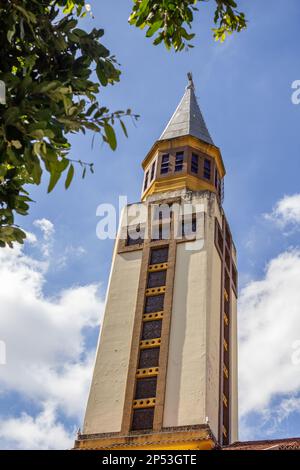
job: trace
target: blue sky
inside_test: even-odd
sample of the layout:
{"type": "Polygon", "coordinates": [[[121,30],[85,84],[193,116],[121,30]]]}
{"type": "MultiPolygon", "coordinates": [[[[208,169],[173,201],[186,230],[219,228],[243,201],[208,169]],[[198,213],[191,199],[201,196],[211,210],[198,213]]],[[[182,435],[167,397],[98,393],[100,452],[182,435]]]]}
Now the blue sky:
{"type": "MultiPolygon", "coordinates": [[[[83,19],[83,28],[105,27],[104,44],[117,56],[122,72],[121,83],[103,90],[99,100],[113,110],[130,108],[141,116],[136,127],[128,122],[129,139],[119,133],[118,147],[115,153],[96,139],[92,150],[91,135],[72,137],[71,158],[95,162],[95,173],[82,180],[79,171],[70,189],[66,192],[61,182],[51,194],[46,195],[47,177],[40,187],[32,190],[33,203],[29,217],[18,220],[32,236],[30,243],[11,260],[4,257],[2,261],[24,275],[38,313],[37,297],[46,316],[44,327],[61,338],[70,334],[68,322],[53,326],[50,314],[53,309],[70,308],[78,315],[77,330],[73,325],[71,347],[75,356],[55,345],[55,360],[51,354],[51,341],[43,357],[45,362],[39,372],[50,380],[49,370],[56,370],[54,380],[72,394],[74,376],[86,375],[86,383],[66,413],[63,398],[53,390],[40,393],[38,381],[34,389],[26,386],[16,379],[12,370],[4,373],[4,387],[0,403],[0,422],[12,430],[9,438],[0,433],[3,447],[30,448],[59,447],[59,440],[65,444],[80,423],[97,335],[97,321],[100,317],[110,266],[113,241],[99,241],[96,236],[96,207],[103,202],[117,203],[119,195],[127,195],[129,202],[139,201],[142,181],[141,161],[159,136],[182,96],[186,82],[186,72],[192,71],[199,103],[214,141],[221,148],[227,171],[224,207],[231,226],[238,252],[241,294],[241,357],[245,365],[241,374],[241,390],[243,394],[258,387],[255,375],[256,363],[270,344],[277,348],[272,322],[290,322],[291,329],[278,341],[288,345],[276,360],[271,354],[265,364],[271,376],[278,373],[278,363],[282,368],[282,380],[262,384],[261,394],[252,393],[252,400],[242,399],[241,438],[257,438],[300,435],[300,382],[292,375],[299,376],[299,366],[284,365],[289,349],[300,337],[297,303],[300,299],[294,281],[300,266],[298,246],[300,221],[299,180],[299,135],[300,107],[291,103],[291,83],[300,77],[300,59],[297,40],[300,16],[300,6],[297,0],[240,1],[240,8],[245,11],[249,22],[247,31],[231,37],[222,45],[214,42],[211,33],[213,4],[202,4],[193,26],[195,32],[194,49],[180,53],[167,52],[163,47],[154,47],[141,31],[129,26],[127,22],[132,2],[128,0],[102,1],[90,1],[95,18],[83,19]],[[59,358],[66,358],[72,378],[68,383],[59,367],[59,358]],[[257,315],[264,318],[263,326],[258,325],[265,339],[264,348],[256,338],[257,315]],[[41,428],[48,429],[48,435],[54,436],[50,443],[36,436],[41,428]],[[33,437],[26,441],[13,430],[18,426],[33,437]],[[290,301],[286,306],[281,297],[272,305],[279,289],[290,301]],[[281,291],[287,272],[293,274],[285,292],[281,291]],[[85,299],[86,303],[81,309],[72,299],[85,299]],[[253,286],[258,286],[262,293],[257,299],[253,293],[253,286]],[[252,362],[246,359],[259,345],[252,362]],[[268,343],[268,332],[274,333],[268,343]],[[282,386],[283,376],[287,382],[282,386]]],[[[7,345],[7,364],[1,370],[25,366],[17,355],[10,365],[10,345],[7,345]]],[[[22,322],[21,307],[16,304],[15,322],[22,322]]],[[[34,352],[28,356],[26,365],[36,365],[34,352]]],[[[19,275],[18,280],[21,289],[23,276],[19,275]]],[[[4,331],[13,331],[6,323],[4,331]]]]}

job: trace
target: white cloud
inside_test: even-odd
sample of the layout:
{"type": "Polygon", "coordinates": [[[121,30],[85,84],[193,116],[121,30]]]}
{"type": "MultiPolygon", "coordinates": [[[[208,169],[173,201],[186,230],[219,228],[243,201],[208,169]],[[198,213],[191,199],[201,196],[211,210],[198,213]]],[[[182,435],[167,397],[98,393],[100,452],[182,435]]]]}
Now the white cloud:
{"type": "Polygon", "coordinates": [[[43,244],[42,242],[40,246],[42,252],[45,257],[49,257],[52,249],[53,241],[53,236],[55,232],[54,226],[52,222],[47,219],[43,218],[42,219],[38,219],[33,222],[33,225],[40,229],[42,231],[43,235],[43,244]]]}
{"type": "Polygon", "coordinates": [[[31,232],[26,232],[26,242],[32,245],[33,245],[37,243],[37,238],[35,234],[31,232]]]}
{"type": "Polygon", "coordinates": [[[55,231],[53,223],[47,219],[43,218],[42,219],[38,219],[33,222],[33,225],[41,229],[47,239],[50,239],[53,235],[55,231]]]}
{"type": "Polygon", "coordinates": [[[274,408],[277,416],[277,420],[278,424],[279,424],[293,413],[300,413],[300,398],[298,397],[293,396],[286,398],[281,401],[278,407],[274,408]]]}
{"type": "Polygon", "coordinates": [[[279,227],[284,228],[288,226],[300,226],[300,194],[295,194],[290,196],[286,195],[282,199],[278,201],[270,214],[265,214],[265,218],[268,220],[274,221],[279,227]]]}
{"type": "Polygon", "coordinates": [[[282,396],[274,402],[271,403],[267,406],[257,412],[255,420],[248,420],[249,416],[247,415],[242,415],[240,422],[240,436],[242,440],[254,440],[263,438],[268,439],[277,438],[279,434],[282,436],[282,430],[285,430],[286,437],[295,437],[295,435],[289,435],[287,432],[287,427],[284,421],[292,416],[294,420],[297,414],[298,420],[300,413],[300,400],[299,396],[295,396],[293,395],[282,396]]]}
{"type": "Polygon", "coordinates": [[[300,362],[292,359],[295,354],[295,348],[300,339],[300,291],[299,287],[300,271],[300,250],[294,249],[280,254],[269,263],[266,269],[265,275],[262,280],[250,282],[241,292],[239,306],[239,329],[240,333],[239,358],[239,382],[240,414],[244,421],[244,437],[248,438],[246,429],[245,419],[250,412],[260,413],[264,426],[268,421],[270,425],[276,416],[277,423],[281,413],[284,417],[295,408],[286,406],[292,402],[286,401],[290,394],[297,395],[300,391],[300,362]],[[276,408],[271,407],[271,401],[276,398],[280,401],[276,408]]]}
{"type": "MultiPolygon", "coordinates": [[[[84,333],[86,328],[95,328],[99,323],[104,305],[98,294],[99,285],[93,284],[82,286],[75,286],[62,290],[54,297],[47,297],[43,291],[47,276],[48,262],[41,261],[25,254],[22,247],[16,246],[12,249],[0,249],[0,287],[1,309],[0,324],[1,340],[5,342],[7,364],[1,367],[0,381],[3,397],[13,391],[41,406],[50,402],[52,407],[51,414],[48,406],[39,416],[33,417],[25,414],[6,420],[1,427],[9,425],[12,436],[14,424],[20,429],[32,429],[32,446],[39,445],[39,440],[35,438],[34,429],[38,430],[46,420],[47,426],[57,430],[65,443],[67,432],[61,423],[57,422],[55,414],[59,412],[80,422],[82,418],[82,410],[85,404],[91,378],[94,352],[87,350],[84,333]]],[[[50,221],[43,219],[34,224],[42,229],[47,243],[51,245],[54,228],[50,221]]],[[[15,440],[23,434],[16,429],[15,440]]],[[[52,443],[54,448],[55,440],[53,431],[52,443]]],[[[41,434],[41,444],[44,439],[41,434]]],[[[26,445],[30,448],[29,440],[26,445]]],[[[15,442],[15,447],[20,446],[15,442]]]]}
{"type": "Polygon", "coordinates": [[[56,415],[55,406],[50,404],[46,404],[42,412],[34,418],[26,413],[22,413],[20,417],[16,418],[12,417],[4,421],[0,421],[0,437],[3,449],[35,450],[70,449],[74,440],[75,430],[67,431],[63,425],[58,420],[56,415]]]}
{"type": "Polygon", "coordinates": [[[64,250],[64,254],[60,256],[56,259],[55,264],[56,269],[65,269],[67,266],[70,258],[75,259],[79,259],[86,254],[86,252],[85,248],[81,246],[77,246],[69,245],[64,250]]]}

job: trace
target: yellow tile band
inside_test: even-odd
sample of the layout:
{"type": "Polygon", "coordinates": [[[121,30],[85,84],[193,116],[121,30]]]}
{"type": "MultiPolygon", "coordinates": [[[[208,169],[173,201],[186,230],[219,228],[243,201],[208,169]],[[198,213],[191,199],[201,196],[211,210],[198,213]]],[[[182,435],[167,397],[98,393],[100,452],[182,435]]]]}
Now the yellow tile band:
{"type": "Polygon", "coordinates": [[[150,377],[157,376],[159,371],[159,369],[158,367],[154,367],[152,368],[138,369],[136,375],[137,378],[150,377]]]}
{"type": "Polygon", "coordinates": [[[146,289],[145,294],[147,296],[154,296],[160,294],[165,293],[166,289],[166,287],[164,286],[160,286],[162,287],[150,288],[146,289]]]}
{"type": "Polygon", "coordinates": [[[140,349],[146,349],[154,347],[156,347],[160,346],[161,342],[161,338],[154,338],[156,339],[148,340],[144,340],[140,341],[140,349]]]}
{"type": "Polygon", "coordinates": [[[168,263],[162,263],[160,264],[155,264],[149,265],[148,270],[149,272],[153,272],[165,270],[168,268],[168,263]]]}
{"type": "Polygon", "coordinates": [[[163,317],[164,312],[163,311],[159,311],[161,312],[158,312],[146,314],[143,315],[143,321],[149,321],[162,319],[163,317]]]}
{"type": "Polygon", "coordinates": [[[133,409],[148,408],[154,407],[155,406],[156,398],[147,398],[149,399],[145,399],[135,400],[133,402],[133,409]]]}

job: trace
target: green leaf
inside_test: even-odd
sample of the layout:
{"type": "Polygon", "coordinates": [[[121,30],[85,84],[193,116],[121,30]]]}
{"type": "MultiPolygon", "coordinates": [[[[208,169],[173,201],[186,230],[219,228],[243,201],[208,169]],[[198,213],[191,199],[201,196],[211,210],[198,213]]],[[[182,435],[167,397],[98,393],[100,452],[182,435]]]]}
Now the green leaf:
{"type": "Polygon", "coordinates": [[[83,37],[87,36],[87,34],[84,30],[77,28],[75,29],[71,32],[74,32],[72,33],[79,37],[83,37]]]}
{"type": "Polygon", "coordinates": [[[153,35],[158,29],[162,27],[163,23],[162,21],[159,21],[155,23],[147,30],[146,37],[150,37],[153,36],[153,35]]]}
{"type": "Polygon", "coordinates": [[[103,66],[99,63],[98,63],[96,68],[96,72],[99,80],[102,85],[103,86],[107,86],[108,82],[108,80],[105,73],[103,69],[103,66]]]}
{"type": "Polygon", "coordinates": [[[61,174],[60,172],[54,172],[50,174],[50,179],[47,191],[49,193],[53,190],[60,178],[61,174]]]}
{"type": "Polygon", "coordinates": [[[27,20],[30,24],[31,23],[35,24],[37,22],[35,14],[25,9],[19,5],[14,4],[13,7],[19,10],[22,14],[27,20]]]}
{"type": "Polygon", "coordinates": [[[74,173],[74,168],[73,164],[71,164],[68,171],[65,183],[65,189],[68,189],[73,179],[74,173]]]}
{"type": "Polygon", "coordinates": [[[119,120],[120,122],[120,124],[123,131],[126,137],[128,138],[128,133],[125,125],[121,119],[119,120]]]}
{"type": "Polygon", "coordinates": [[[14,38],[15,32],[15,24],[14,26],[13,24],[12,29],[10,29],[7,33],[7,38],[10,44],[12,41],[13,36],[14,38]]]}
{"type": "Polygon", "coordinates": [[[20,116],[20,109],[17,107],[13,106],[9,108],[4,112],[3,116],[6,122],[6,125],[9,125],[14,123],[19,120],[20,116]]]}
{"type": "Polygon", "coordinates": [[[93,103],[88,109],[86,113],[87,116],[91,116],[94,111],[98,108],[98,103],[96,102],[97,103],[93,103]]]}
{"type": "Polygon", "coordinates": [[[42,140],[45,135],[44,131],[41,129],[37,129],[33,131],[28,134],[35,139],[40,140],[42,140]]]}
{"type": "Polygon", "coordinates": [[[8,157],[9,155],[9,162],[13,165],[17,166],[21,163],[18,161],[18,157],[15,153],[11,147],[7,147],[7,152],[6,150],[8,157]]]}
{"type": "Polygon", "coordinates": [[[45,82],[38,85],[34,88],[33,93],[42,94],[47,93],[50,91],[52,91],[60,87],[61,85],[62,84],[58,81],[52,81],[50,82],[45,82]]]}
{"type": "Polygon", "coordinates": [[[149,0],[142,0],[139,5],[139,11],[141,15],[144,11],[145,11],[148,6],[149,2],[149,0]]]}
{"type": "Polygon", "coordinates": [[[65,158],[63,158],[59,163],[59,169],[61,173],[66,170],[66,169],[69,165],[69,160],[65,158]]]}
{"type": "Polygon", "coordinates": [[[64,160],[49,163],[50,173],[50,179],[47,191],[49,193],[53,190],[60,178],[62,173],[67,167],[70,161],[66,159],[62,159],[64,160]]]}
{"type": "Polygon", "coordinates": [[[116,134],[113,128],[110,124],[106,123],[105,123],[104,127],[105,133],[106,138],[112,150],[115,150],[117,146],[116,134]]]}
{"type": "Polygon", "coordinates": [[[37,157],[35,160],[34,158],[33,165],[32,176],[35,184],[39,185],[41,181],[42,171],[42,170],[39,159],[37,157]]]}
{"type": "Polygon", "coordinates": [[[63,13],[68,14],[72,13],[75,6],[75,4],[74,0],[67,0],[65,8],[63,9],[63,13]]]}
{"type": "Polygon", "coordinates": [[[18,140],[12,140],[11,143],[16,149],[18,149],[22,148],[22,145],[20,141],[18,140]]]}

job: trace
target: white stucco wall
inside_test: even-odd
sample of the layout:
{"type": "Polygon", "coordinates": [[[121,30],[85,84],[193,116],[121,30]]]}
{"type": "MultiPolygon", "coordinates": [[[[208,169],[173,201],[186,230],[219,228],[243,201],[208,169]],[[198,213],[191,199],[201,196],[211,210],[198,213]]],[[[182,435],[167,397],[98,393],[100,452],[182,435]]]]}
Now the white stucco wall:
{"type": "Polygon", "coordinates": [[[206,369],[205,362],[206,320],[206,250],[198,251],[186,250],[186,243],[177,244],[174,292],[170,337],[169,355],[167,375],[165,404],[163,426],[165,427],[191,425],[203,423],[205,418],[205,391],[206,369]]]}
{"type": "Polygon", "coordinates": [[[108,290],[104,317],[100,340],[97,353],[94,373],[85,418],[83,432],[87,434],[96,433],[119,432],[121,427],[126,385],[133,327],[142,254],[141,250],[114,255],[110,280],[108,290]]]}

